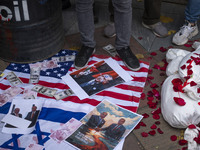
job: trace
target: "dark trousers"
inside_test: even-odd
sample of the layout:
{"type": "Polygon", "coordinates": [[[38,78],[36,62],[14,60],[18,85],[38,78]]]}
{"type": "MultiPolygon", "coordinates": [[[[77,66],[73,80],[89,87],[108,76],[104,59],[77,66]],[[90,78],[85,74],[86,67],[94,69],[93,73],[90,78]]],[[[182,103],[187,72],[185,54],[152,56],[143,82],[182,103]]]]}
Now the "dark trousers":
{"type": "MultiPolygon", "coordinates": [[[[145,24],[150,25],[154,24],[160,21],[160,20],[161,4],[162,0],[144,0],[144,11],[142,19],[145,24]]],[[[109,0],[109,7],[108,5],[110,16],[110,21],[113,22],[114,22],[114,9],[112,5],[112,0],[109,0]]]]}

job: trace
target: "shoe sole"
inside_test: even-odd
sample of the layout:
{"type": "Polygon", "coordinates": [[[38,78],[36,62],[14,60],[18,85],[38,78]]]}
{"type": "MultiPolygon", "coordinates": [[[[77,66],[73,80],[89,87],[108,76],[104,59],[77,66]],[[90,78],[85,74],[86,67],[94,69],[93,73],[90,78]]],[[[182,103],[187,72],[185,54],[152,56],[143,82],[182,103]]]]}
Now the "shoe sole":
{"type": "Polygon", "coordinates": [[[179,46],[182,45],[186,44],[188,41],[190,39],[198,34],[198,27],[195,31],[190,34],[186,41],[184,41],[181,43],[175,43],[172,39],[172,43],[179,46]]]}
{"type": "Polygon", "coordinates": [[[163,36],[162,36],[158,34],[150,27],[146,25],[142,22],[142,25],[146,28],[152,31],[154,35],[156,35],[158,37],[163,38],[168,36],[168,34],[163,36]]]}
{"type": "Polygon", "coordinates": [[[116,33],[110,36],[106,35],[105,36],[105,37],[110,38],[117,36],[116,35],[116,33]]]}
{"type": "MultiPolygon", "coordinates": [[[[74,68],[78,70],[87,66],[90,59],[91,58],[89,58],[85,65],[81,67],[79,67],[74,64],[74,68]]],[[[95,48],[92,54],[93,55],[95,53],[96,49],[95,48]]]]}

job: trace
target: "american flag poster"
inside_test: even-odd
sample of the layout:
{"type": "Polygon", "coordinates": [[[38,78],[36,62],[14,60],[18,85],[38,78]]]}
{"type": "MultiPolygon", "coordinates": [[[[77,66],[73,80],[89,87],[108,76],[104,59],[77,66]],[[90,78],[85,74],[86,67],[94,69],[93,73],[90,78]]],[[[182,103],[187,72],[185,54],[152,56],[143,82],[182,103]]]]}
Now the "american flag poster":
{"type": "MultiPolygon", "coordinates": [[[[50,95],[45,95],[41,93],[37,93],[37,100],[41,100],[43,102],[43,106],[35,126],[35,130],[29,134],[11,134],[3,133],[2,130],[4,123],[0,122],[0,147],[10,149],[30,149],[30,145],[37,147],[48,149],[74,149],[73,147],[69,147],[65,142],[57,143],[49,137],[54,130],[59,128],[68,121],[73,118],[80,120],[88,113],[96,107],[99,103],[105,99],[123,108],[133,112],[137,112],[138,107],[140,98],[142,93],[148,73],[149,65],[147,62],[140,61],[141,67],[139,71],[134,72],[125,67],[123,63],[119,57],[113,57],[112,59],[116,61],[132,78],[132,80],[106,89],[100,92],[93,95],[88,98],[81,100],[73,93],[69,96],[58,100],[54,97],[50,95]]],[[[54,90],[58,93],[70,89],[61,78],[61,77],[69,73],[76,71],[73,64],[74,56],[76,55],[76,51],[70,50],[62,50],[52,57],[46,60],[37,63],[41,68],[40,64],[43,63],[43,67],[40,71],[39,81],[35,84],[34,81],[30,84],[31,70],[31,64],[20,64],[12,63],[4,70],[3,74],[8,74],[12,71],[20,80],[21,84],[17,85],[18,89],[19,87],[24,91],[14,97],[22,97],[25,95],[23,93],[27,87],[30,88],[37,86],[47,87],[54,90]]],[[[11,105],[12,99],[5,103],[0,104],[0,121],[7,114],[9,110],[11,105]]],[[[0,80],[0,95],[13,86],[6,77],[0,80]]],[[[89,65],[90,65],[103,60],[109,57],[101,55],[92,55],[90,58],[89,65]]],[[[117,148],[122,150],[123,140],[122,144],[118,144],[117,148]]]]}

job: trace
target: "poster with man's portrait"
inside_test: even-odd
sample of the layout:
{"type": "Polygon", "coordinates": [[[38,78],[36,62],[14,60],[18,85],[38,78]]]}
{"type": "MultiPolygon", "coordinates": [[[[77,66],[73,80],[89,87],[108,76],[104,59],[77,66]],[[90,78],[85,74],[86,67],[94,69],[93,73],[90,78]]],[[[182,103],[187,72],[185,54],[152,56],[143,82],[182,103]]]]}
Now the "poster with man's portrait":
{"type": "Polygon", "coordinates": [[[143,117],[143,116],[125,109],[109,102],[110,101],[104,100],[93,110],[84,117],[81,119],[82,125],[70,136],[65,141],[76,147],[82,150],[93,150],[91,149],[100,150],[112,150],[117,146],[119,142],[127,136],[135,127],[140,121],[143,117]]]}
{"type": "Polygon", "coordinates": [[[16,98],[12,101],[8,114],[3,117],[2,122],[5,122],[2,132],[6,133],[25,134],[31,133],[35,128],[35,126],[41,110],[42,108],[43,102],[40,101],[42,100],[34,99],[30,99],[16,98]]]}
{"type": "Polygon", "coordinates": [[[126,82],[130,81],[133,79],[132,78],[116,61],[111,58],[109,58],[94,64],[73,72],[62,77],[64,81],[81,100],[99,92],[110,87],[126,82]]]}

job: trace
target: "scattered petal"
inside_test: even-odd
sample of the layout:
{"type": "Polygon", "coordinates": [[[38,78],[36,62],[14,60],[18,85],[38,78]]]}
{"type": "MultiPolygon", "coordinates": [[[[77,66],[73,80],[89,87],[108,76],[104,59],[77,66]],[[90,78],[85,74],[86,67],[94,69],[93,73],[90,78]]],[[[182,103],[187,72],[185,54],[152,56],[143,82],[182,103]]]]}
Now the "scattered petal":
{"type": "Polygon", "coordinates": [[[148,137],[148,133],[144,132],[141,133],[142,137],[148,137]]]}
{"type": "Polygon", "coordinates": [[[176,103],[177,104],[181,106],[183,106],[187,103],[184,101],[184,99],[176,97],[173,98],[176,103]]]}
{"type": "Polygon", "coordinates": [[[141,115],[145,118],[148,118],[150,116],[146,113],[145,113],[141,115]]]}
{"type": "Polygon", "coordinates": [[[198,102],[198,105],[200,105],[200,102],[198,102]]]}
{"type": "Polygon", "coordinates": [[[158,125],[160,124],[160,121],[156,121],[155,124],[158,125]]]}
{"type": "Polygon", "coordinates": [[[153,70],[151,69],[149,69],[148,72],[148,74],[152,74],[153,70]]]}
{"type": "Polygon", "coordinates": [[[153,66],[154,69],[158,69],[159,71],[160,67],[160,66],[156,64],[153,66]]]}
{"type": "Polygon", "coordinates": [[[167,74],[163,73],[160,73],[160,76],[165,76],[167,74]]]}
{"type": "Polygon", "coordinates": [[[160,117],[158,114],[154,114],[153,117],[156,121],[157,120],[161,118],[160,117]]]}
{"type": "Polygon", "coordinates": [[[153,88],[158,88],[159,87],[155,82],[153,85],[152,83],[150,87],[153,88]]]}
{"type": "Polygon", "coordinates": [[[197,93],[200,93],[200,88],[198,88],[197,91],[197,93]]]}
{"type": "Polygon", "coordinates": [[[186,65],[184,65],[180,67],[182,68],[180,69],[184,70],[186,67],[186,65]]]}
{"type": "Polygon", "coordinates": [[[140,126],[146,127],[146,124],[145,123],[141,121],[139,124],[140,124],[140,126]]]}
{"type": "Polygon", "coordinates": [[[196,129],[196,126],[193,124],[192,124],[187,127],[190,129],[196,129]]]}
{"type": "Polygon", "coordinates": [[[140,40],[144,39],[142,37],[138,37],[139,41],[140,40]]]}
{"type": "Polygon", "coordinates": [[[156,134],[156,131],[154,130],[152,130],[148,132],[148,134],[152,135],[152,136],[156,134]]]}
{"type": "Polygon", "coordinates": [[[153,101],[154,99],[154,97],[147,97],[147,98],[149,101],[153,101]]]}
{"type": "Polygon", "coordinates": [[[156,129],[157,127],[154,123],[150,128],[152,129],[156,129]]]}
{"type": "Polygon", "coordinates": [[[173,135],[170,137],[171,141],[176,141],[177,140],[177,136],[175,135],[173,135]]]}
{"type": "Polygon", "coordinates": [[[155,56],[158,54],[155,52],[151,52],[150,55],[155,56]]]}
{"type": "Polygon", "coordinates": [[[193,81],[191,81],[190,84],[191,88],[192,86],[196,86],[198,84],[193,81]]]}
{"type": "Polygon", "coordinates": [[[192,47],[192,44],[184,44],[185,47],[192,47]]]}
{"type": "Polygon", "coordinates": [[[162,47],[161,46],[159,50],[162,52],[166,52],[168,50],[166,48],[162,47]]]}
{"type": "Polygon", "coordinates": [[[182,139],[180,140],[179,141],[179,145],[182,145],[180,146],[185,145],[188,143],[186,140],[182,139]]]}
{"type": "Polygon", "coordinates": [[[165,133],[159,128],[156,130],[161,134],[165,133]]]}
{"type": "Polygon", "coordinates": [[[142,93],[141,95],[141,99],[144,100],[146,96],[145,93],[142,93]]]}

